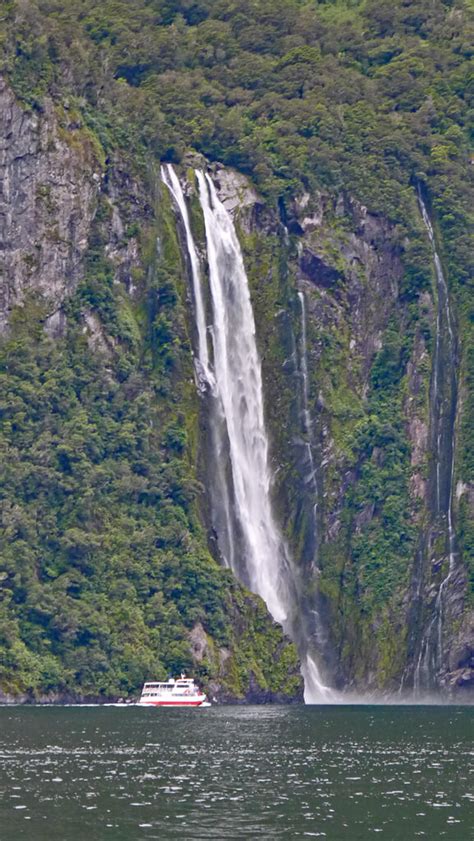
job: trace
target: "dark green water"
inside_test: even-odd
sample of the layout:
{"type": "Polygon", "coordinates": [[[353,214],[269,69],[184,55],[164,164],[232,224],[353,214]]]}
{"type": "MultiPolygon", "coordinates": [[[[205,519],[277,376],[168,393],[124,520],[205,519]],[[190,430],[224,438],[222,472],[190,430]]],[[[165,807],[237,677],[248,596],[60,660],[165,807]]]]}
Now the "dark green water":
{"type": "Polygon", "coordinates": [[[364,841],[373,837],[393,841],[419,838],[464,841],[473,838],[473,709],[453,707],[219,707],[197,710],[160,710],[133,708],[0,708],[0,841],[24,838],[36,841],[80,841],[154,839],[262,839],[321,838],[336,841],[364,841]]]}

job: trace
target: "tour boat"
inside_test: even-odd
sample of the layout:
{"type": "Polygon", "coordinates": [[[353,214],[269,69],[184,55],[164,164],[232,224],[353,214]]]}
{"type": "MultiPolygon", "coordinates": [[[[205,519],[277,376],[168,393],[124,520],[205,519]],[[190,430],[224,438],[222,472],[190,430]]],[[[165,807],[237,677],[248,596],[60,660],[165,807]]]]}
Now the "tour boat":
{"type": "Polygon", "coordinates": [[[171,678],[164,682],[146,682],[143,687],[140,699],[137,704],[146,706],[165,707],[175,706],[188,707],[209,706],[206,694],[197,686],[192,678],[186,678],[183,674],[180,678],[176,679],[171,678]]]}

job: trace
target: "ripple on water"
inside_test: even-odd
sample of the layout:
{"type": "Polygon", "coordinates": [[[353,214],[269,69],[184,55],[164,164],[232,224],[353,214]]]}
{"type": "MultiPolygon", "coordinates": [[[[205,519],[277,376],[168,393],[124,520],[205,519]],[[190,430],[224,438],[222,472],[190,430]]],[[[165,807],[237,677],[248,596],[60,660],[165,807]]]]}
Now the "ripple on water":
{"type": "Polygon", "coordinates": [[[150,717],[149,712],[131,708],[127,717],[110,709],[30,710],[0,711],[3,739],[0,757],[0,825],[8,830],[2,841],[30,836],[21,827],[25,818],[44,821],[48,827],[48,841],[79,841],[100,836],[100,827],[117,841],[138,837],[190,838],[200,834],[212,839],[268,839],[310,837],[358,841],[377,834],[393,841],[406,841],[410,837],[468,839],[473,796],[467,782],[473,751],[467,736],[473,715],[469,710],[458,715],[449,710],[398,712],[353,710],[280,708],[210,709],[200,720],[184,711],[150,717]]]}

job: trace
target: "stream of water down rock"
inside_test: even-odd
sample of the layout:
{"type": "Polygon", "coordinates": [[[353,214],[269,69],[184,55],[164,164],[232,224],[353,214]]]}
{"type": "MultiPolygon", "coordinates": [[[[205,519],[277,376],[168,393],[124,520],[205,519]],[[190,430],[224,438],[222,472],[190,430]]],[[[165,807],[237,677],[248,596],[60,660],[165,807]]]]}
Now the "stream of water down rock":
{"type": "Polygon", "coordinates": [[[162,178],[172,195],[184,229],[187,255],[191,272],[197,339],[196,366],[198,386],[208,395],[214,477],[211,487],[213,525],[222,559],[249,588],[263,598],[271,614],[298,646],[305,683],[305,700],[310,703],[331,700],[334,694],[323,682],[308,636],[301,624],[295,568],[273,514],[271,498],[272,477],[269,462],[269,443],[265,424],[261,365],[257,348],[255,324],[244,261],[232,218],[220,200],[212,180],[208,174],[196,170],[200,201],[205,227],[210,305],[210,325],[206,323],[206,298],[203,287],[204,275],[191,229],[182,187],[171,166],[162,169],[162,178]],[[212,341],[212,354],[208,349],[208,333],[212,341]]]}

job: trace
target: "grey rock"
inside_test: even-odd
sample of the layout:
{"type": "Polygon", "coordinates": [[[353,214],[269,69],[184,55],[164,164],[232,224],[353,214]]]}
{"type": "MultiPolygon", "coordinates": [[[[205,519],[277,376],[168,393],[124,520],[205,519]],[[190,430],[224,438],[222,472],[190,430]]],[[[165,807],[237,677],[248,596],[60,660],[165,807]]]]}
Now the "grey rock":
{"type": "Polygon", "coordinates": [[[53,104],[46,100],[44,113],[37,115],[22,108],[5,81],[0,76],[0,331],[5,331],[12,308],[23,302],[29,293],[39,294],[51,313],[48,329],[53,335],[62,331],[64,323],[58,313],[65,298],[75,286],[82,273],[83,258],[87,249],[90,225],[95,212],[97,195],[100,188],[101,176],[97,171],[97,164],[88,142],[76,142],[80,131],[60,128],[53,104]]]}

